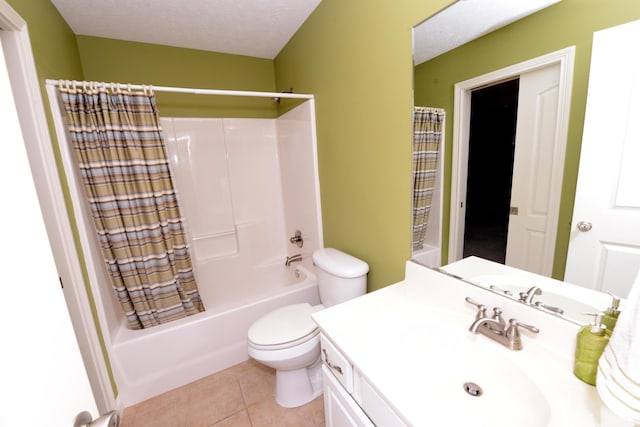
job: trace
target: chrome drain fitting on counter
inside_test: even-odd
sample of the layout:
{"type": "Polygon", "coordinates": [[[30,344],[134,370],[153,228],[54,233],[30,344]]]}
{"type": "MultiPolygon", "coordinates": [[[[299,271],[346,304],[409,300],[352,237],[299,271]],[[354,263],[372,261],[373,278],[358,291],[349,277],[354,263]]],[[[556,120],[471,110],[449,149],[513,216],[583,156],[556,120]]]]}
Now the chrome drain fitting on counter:
{"type": "Polygon", "coordinates": [[[476,384],[472,382],[468,382],[464,384],[463,383],[463,387],[467,394],[468,394],[475,397],[481,396],[483,391],[481,387],[476,384]]]}

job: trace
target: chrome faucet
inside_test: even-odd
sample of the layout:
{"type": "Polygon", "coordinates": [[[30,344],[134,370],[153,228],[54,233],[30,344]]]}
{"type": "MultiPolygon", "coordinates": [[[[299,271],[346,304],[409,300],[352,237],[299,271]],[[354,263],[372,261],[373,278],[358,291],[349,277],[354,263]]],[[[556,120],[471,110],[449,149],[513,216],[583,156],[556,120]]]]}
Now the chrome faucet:
{"type": "Polygon", "coordinates": [[[526,292],[520,292],[518,300],[528,305],[533,305],[544,310],[548,312],[559,314],[563,314],[565,312],[562,308],[549,305],[541,301],[533,302],[534,296],[542,295],[542,291],[538,286],[533,286],[526,292]]]}
{"type": "Polygon", "coordinates": [[[302,254],[294,254],[296,255],[288,256],[286,257],[285,266],[287,267],[291,265],[291,263],[296,262],[301,262],[302,260],[302,254]]]}
{"type": "Polygon", "coordinates": [[[479,333],[488,337],[512,350],[522,350],[522,341],[520,335],[519,326],[535,333],[539,333],[539,329],[533,326],[521,323],[516,319],[510,319],[508,327],[502,316],[502,310],[496,306],[493,310],[495,314],[491,317],[486,317],[486,306],[479,304],[468,297],[464,300],[478,308],[476,318],[469,328],[469,331],[475,334],[479,333]]]}
{"type": "Polygon", "coordinates": [[[520,301],[530,305],[534,302],[533,301],[534,296],[542,294],[542,290],[538,287],[537,286],[533,286],[526,292],[522,292],[519,294],[520,298],[520,301]]]}

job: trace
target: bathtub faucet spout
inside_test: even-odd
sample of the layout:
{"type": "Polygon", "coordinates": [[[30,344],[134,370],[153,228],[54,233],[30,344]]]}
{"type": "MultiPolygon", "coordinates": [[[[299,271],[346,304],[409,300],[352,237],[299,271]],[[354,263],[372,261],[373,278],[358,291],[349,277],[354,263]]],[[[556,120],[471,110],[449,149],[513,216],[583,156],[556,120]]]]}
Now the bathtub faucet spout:
{"type": "Polygon", "coordinates": [[[301,262],[302,260],[302,254],[294,254],[296,255],[288,256],[286,257],[285,266],[287,267],[291,265],[291,263],[296,262],[301,262]]]}

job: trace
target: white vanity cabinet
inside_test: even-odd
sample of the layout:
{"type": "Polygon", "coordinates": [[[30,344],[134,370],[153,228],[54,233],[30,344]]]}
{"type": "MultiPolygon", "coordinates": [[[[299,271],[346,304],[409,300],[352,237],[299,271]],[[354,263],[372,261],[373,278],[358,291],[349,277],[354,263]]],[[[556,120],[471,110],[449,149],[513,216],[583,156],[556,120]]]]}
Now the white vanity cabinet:
{"type": "Polygon", "coordinates": [[[336,379],[334,375],[330,372],[326,365],[323,365],[322,370],[323,375],[324,399],[325,425],[328,427],[349,427],[353,426],[364,427],[372,427],[374,425],[361,408],[360,408],[352,397],[336,379]]]}
{"type": "Polygon", "coordinates": [[[352,364],[333,344],[323,333],[321,339],[321,351],[323,364],[322,369],[323,377],[325,421],[327,427],[372,427],[377,425],[387,427],[402,427],[407,426],[393,411],[352,364]]]}

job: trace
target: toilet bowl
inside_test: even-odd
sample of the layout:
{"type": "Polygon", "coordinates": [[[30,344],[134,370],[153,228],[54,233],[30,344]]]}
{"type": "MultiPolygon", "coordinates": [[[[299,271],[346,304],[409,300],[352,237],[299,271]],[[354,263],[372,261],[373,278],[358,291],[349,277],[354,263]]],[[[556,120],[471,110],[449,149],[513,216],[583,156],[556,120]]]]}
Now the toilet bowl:
{"type": "Polygon", "coordinates": [[[300,406],[312,400],[322,393],[322,385],[319,379],[319,373],[320,341],[319,330],[311,318],[313,312],[324,307],[304,303],[285,306],[275,310],[262,317],[251,326],[248,333],[248,353],[250,357],[276,370],[276,402],[281,406],[289,408],[300,406]]]}
{"type": "Polygon", "coordinates": [[[311,317],[314,312],[366,293],[366,275],[369,267],[365,262],[335,249],[319,249],[313,253],[313,260],[317,270],[319,292],[322,304],[313,306],[307,303],[289,305],[277,309],[260,318],[248,329],[248,355],[257,361],[276,370],[276,381],[275,400],[281,406],[289,408],[304,405],[322,394],[322,390],[319,329],[311,317]]]}

